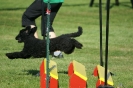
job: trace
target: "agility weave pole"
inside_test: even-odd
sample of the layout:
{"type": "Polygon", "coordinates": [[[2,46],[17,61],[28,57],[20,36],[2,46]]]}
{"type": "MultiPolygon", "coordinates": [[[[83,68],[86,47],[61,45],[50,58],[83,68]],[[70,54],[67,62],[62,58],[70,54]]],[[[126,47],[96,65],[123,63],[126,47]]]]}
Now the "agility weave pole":
{"type": "Polygon", "coordinates": [[[103,53],[102,48],[102,2],[103,1],[99,0],[99,17],[100,29],[100,65],[103,66],[103,56],[102,51],[103,53]]]}
{"type": "MultiPolygon", "coordinates": [[[[49,42],[50,44],[49,36],[50,22],[50,0],[48,0],[47,5],[47,9],[46,13],[47,15],[47,19],[46,32],[46,60],[47,58],[46,62],[47,60],[46,67],[46,88],[49,88],[49,77],[50,79],[49,75],[50,73],[49,66],[49,42]]],[[[44,22],[44,0],[42,0],[42,30],[44,32],[43,36],[44,40],[45,38],[44,26],[43,25],[45,25],[44,22]]]]}
{"type": "MultiPolygon", "coordinates": [[[[40,87],[43,88],[57,88],[59,87],[58,83],[58,79],[57,64],[53,61],[49,59],[49,42],[50,44],[49,35],[50,19],[50,0],[48,0],[47,7],[47,12],[46,10],[47,18],[47,22],[46,37],[47,42],[45,43],[47,43],[46,46],[47,44],[46,50],[47,52],[46,57],[42,62],[40,66],[40,87]]],[[[87,78],[85,68],[85,66],[78,62],[74,61],[72,63],[71,62],[68,70],[69,74],[68,73],[69,77],[69,88],[87,88],[87,78]],[[78,70],[79,66],[82,69],[78,70]]],[[[43,30],[44,28],[43,24],[44,22],[44,12],[43,3],[42,6],[42,32],[44,32],[43,30]]],[[[45,33],[43,35],[44,40],[45,38],[45,33]]]]}
{"type": "Polygon", "coordinates": [[[96,84],[96,88],[113,88],[113,84],[114,85],[111,75],[112,76],[109,71],[108,68],[108,43],[109,37],[108,39],[109,35],[109,16],[110,4],[110,0],[107,0],[107,12],[106,16],[107,14],[106,19],[106,39],[105,54],[105,68],[103,67],[102,54],[102,11],[101,4],[101,0],[99,0],[99,12],[100,26],[100,65],[97,65],[94,70],[93,74],[94,76],[98,76],[98,80],[96,84]]]}
{"type": "Polygon", "coordinates": [[[108,76],[107,72],[108,68],[108,47],[109,33],[109,19],[110,5],[110,0],[107,0],[107,11],[106,24],[106,41],[105,54],[105,85],[107,85],[107,76],[108,76]]]}

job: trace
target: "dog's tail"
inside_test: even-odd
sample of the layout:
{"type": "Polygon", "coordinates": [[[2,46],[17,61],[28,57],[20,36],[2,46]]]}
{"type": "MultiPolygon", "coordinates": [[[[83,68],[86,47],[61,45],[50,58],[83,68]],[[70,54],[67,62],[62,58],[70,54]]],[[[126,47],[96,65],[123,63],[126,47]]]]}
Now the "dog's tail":
{"type": "Polygon", "coordinates": [[[79,26],[78,29],[78,31],[74,33],[66,34],[67,36],[72,37],[77,37],[81,35],[83,31],[82,32],[82,27],[79,26]]]}

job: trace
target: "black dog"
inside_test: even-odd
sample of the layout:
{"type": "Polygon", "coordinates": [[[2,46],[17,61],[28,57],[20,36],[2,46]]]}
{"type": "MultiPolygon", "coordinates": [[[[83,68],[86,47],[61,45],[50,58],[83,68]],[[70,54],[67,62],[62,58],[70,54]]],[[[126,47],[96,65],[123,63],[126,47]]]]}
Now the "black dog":
{"type": "MultiPolygon", "coordinates": [[[[37,28],[35,27],[31,29],[31,27],[26,27],[26,29],[24,29],[20,30],[19,34],[16,37],[16,41],[17,39],[19,43],[22,42],[24,42],[24,47],[22,51],[18,52],[6,53],[6,55],[9,59],[22,58],[24,59],[32,57],[37,58],[46,57],[46,40],[41,40],[34,37],[34,33],[36,32],[37,28]]],[[[82,27],[78,27],[78,32],[66,34],[64,34],[55,38],[50,39],[49,48],[50,53],[55,52],[53,51],[59,50],[65,53],[66,54],[70,54],[74,51],[75,47],[79,49],[81,49],[83,45],[73,38],[76,37],[77,37],[81,35],[82,33],[82,27]]]]}

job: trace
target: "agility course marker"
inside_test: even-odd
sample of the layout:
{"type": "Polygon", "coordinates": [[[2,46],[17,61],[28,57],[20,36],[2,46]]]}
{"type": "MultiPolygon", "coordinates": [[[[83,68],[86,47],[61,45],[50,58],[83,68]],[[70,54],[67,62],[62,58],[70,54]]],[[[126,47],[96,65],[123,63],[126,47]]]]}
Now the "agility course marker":
{"type": "Polygon", "coordinates": [[[69,64],[68,70],[69,82],[69,88],[87,88],[87,78],[85,68],[85,66],[78,62],[74,60],[69,64]]]}
{"type": "MultiPolygon", "coordinates": [[[[50,77],[49,84],[49,88],[58,88],[58,77],[57,66],[56,62],[55,62],[51,60],[49,62],[49,71],[50,69],[49,73],[50,71],[49,79],[50,77]]],[[[46,88],[46,82],[47,72],[46,63],[47,65],[47,61],[48,60],[44,59],[41,64],[40,67],[40,88],[46,88]]]]}
{"type": "MultiPolygon", "coordinates": [[[[105,75],[105,68],[99,65],[97,65],[94,70],[93,74],[94,76],[98,76],[98,80],[96,84],[96,88],[97,88],[101,85],[104,85],[105,81],[105,77],[104,79],[105,75]]],[[[114,84],[112,78],[112,77],[109,70],[108,69],[107,75],[108,79],[107,77],[107,84],[111,86],[115,85],[114,84]]]]}

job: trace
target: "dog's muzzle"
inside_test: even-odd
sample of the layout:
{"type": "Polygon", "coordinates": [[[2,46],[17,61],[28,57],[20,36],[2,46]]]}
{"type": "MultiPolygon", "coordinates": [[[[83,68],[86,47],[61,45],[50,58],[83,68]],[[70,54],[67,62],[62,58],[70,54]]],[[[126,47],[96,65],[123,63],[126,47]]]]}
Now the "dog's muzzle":
{"type": "Polygon", "coordinates": [[[18,43],[22,43],[21,38],[16,37],[15,39],[18,40],[18,43]]]}

